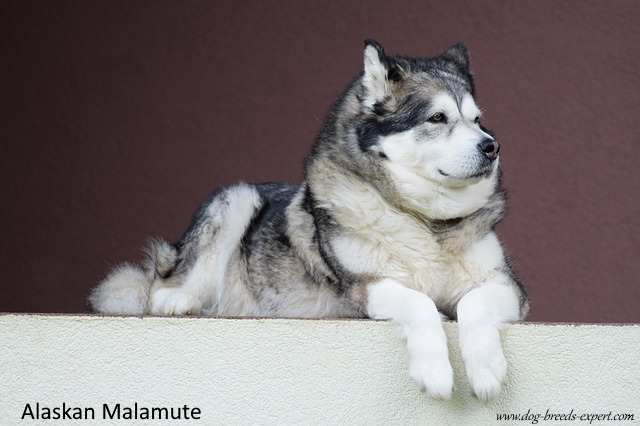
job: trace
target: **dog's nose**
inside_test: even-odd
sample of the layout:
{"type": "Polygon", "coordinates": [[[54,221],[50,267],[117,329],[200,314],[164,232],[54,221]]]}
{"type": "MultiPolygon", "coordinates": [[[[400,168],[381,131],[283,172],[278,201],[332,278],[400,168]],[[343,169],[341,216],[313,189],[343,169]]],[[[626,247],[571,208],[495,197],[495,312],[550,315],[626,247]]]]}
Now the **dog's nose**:
{"type": "Polygon", "coordinates": [[[495,140],[488,138],[484,138],[478,145],[478,149],[490,160],[494,160],[497,158],[500,148],[499,144],[495,140]]]}

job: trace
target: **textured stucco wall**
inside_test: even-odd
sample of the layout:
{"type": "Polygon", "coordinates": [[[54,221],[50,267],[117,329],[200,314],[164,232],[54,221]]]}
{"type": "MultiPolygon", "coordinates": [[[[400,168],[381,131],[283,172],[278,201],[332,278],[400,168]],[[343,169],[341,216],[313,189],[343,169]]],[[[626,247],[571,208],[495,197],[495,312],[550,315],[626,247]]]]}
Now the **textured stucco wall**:
{"type": "Polygon", "coordinates": [[[18,419],[25,403],[68,404],[100,407],[103,402],[115,402],[173,406],[185,404],[200,407],[203,413],[199,424],[345,424],[495,424],[496,412],[552,411],[557,412],[631,412],[640,417],[640,326],[514,324],[503,331],[503,340],[510,369],[505,393],[495,403],[484,405],[471,397],[457,347],[455,323],[446,326],[456,378],[456,387],[452,401],[432,401],[419,392],[408,377],[404,345],[394,325],[388,322],[164,318],[110,318],[91,316],[0,315],[0,424],[32,424],[18,419]]]}

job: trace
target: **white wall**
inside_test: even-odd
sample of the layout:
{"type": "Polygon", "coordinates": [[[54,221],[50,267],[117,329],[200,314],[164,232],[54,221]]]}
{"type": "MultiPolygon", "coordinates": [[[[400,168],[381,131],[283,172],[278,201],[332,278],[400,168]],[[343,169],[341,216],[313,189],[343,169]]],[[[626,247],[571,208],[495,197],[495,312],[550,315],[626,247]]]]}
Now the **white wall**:
{"type": "MultiPolygon", "coordinates": [[[[456,377],[455,397],[449,402],[433,401],[418,391],[408,377],[404,345],[394,325],[384,322],[350,320],[332,321],[175,318],[114,318],[91,316],[0,315],[0,425],[44,423],[19,420],[26,402],[53,405],[67,404],[96,407],[97,419],[101,419],[102,403],[130,404],[136,401],[145,406],[194,406],[202,409],[202,419],[192,424],[399,424],[472,425],[495,424],[497,412],[558,412],[634,413],[637,424],[640,420],[640,325],[619,326],[521,324],[503,330],[503,340],[510,368],[506,389],[498,401],[485,406],[471,397],[457,347],[455,324],[446,325],[456,377]]],[[[51,421],[45,424],[81,424],[77,422],[51,421]]]]}

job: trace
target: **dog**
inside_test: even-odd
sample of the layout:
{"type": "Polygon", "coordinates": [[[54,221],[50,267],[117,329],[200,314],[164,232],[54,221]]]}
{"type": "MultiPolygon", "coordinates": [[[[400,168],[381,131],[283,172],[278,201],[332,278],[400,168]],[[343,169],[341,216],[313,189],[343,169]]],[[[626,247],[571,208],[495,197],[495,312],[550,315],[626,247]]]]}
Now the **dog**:
{"type": "Polygon", "coordinates": [[[175,244],[153,239],[147,249],[147,259],[141,265],[123,264],[110,273],[88,298],[95,311],[106,314],[196,315],[318,318],[335,317],[390,319],[399,323],[407,342],[411,377],[433,398],[446,399],[451,397],[454,380],[441,318],[457,319],[459,330],[459,342],[466,372],[474,394],[483,401],[496,397],[507,372],[498,330],[502,324],[524,319],[529,309],[527,293],[508,263],[493,228],[504,216],[505,194],[501,186],[499,146],[492,132],[481,124],[481,111],[477,105],[467,48],[460,42],[436,57],[411,57],[387,55],[378,41],[366,40],[363,69],[333,105],[305,163],[302,185],[275,183],[253,184],[242,183],[217,190],[199,209],[181,239],[175,244]]]}

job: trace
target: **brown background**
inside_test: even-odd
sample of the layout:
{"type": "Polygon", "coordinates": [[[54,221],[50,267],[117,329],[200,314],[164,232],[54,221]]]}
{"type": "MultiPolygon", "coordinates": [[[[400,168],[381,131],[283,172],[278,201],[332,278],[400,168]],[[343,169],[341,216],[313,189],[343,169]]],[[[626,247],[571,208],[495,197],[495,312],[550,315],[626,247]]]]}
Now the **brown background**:
{"type": "Polygon", "coordinates": [[[237,181],[300,180],[303,159],[330,103],[360,67],[363,38],[377,38],[393,53],[434,55],[456,41],[465,41],[471,50],[479,101],[485,112],[485,123],[496,131],[503,148],[503,163],[511,208],[499,231],[532,295],[532,321],[640,322],[640,206],[637,197],[640,192],[640,7],[636,1],[596,2],[371,2],[305,2],[292,0],[269,2],[159,2],[2,2],[0,29],[2,98],[0,270],[2,274],[1,311],[77,312],[86,310],[85,293],[118,261],[139,259],[139,248],[149,235],[178,238],[198,203],[216,186],[237,181]]]}

